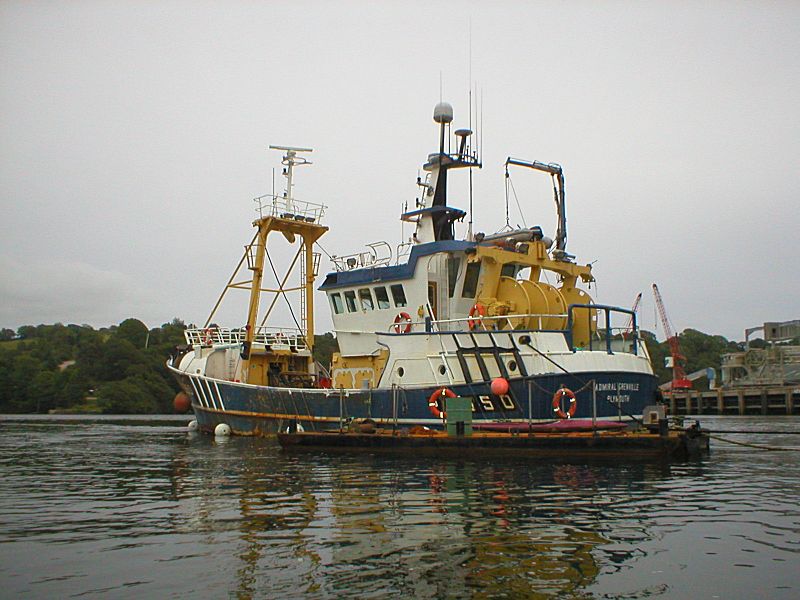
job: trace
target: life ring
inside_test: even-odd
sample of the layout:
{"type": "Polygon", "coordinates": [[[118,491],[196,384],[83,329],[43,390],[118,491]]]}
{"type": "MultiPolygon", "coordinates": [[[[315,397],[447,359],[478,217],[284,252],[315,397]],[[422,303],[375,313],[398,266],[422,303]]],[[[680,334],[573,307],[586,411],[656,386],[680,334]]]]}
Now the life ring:
{"type": "Polygon", "coordinates": [[[394,324],[393,329],[396,334],[401,334],[410,333],[412,326],[412,320],[409,314],[405,312],[400,312],[394,319],[394,324]]]}
{"type": "Polygon", "coordinates": [[[209,346],[213,346],[213,336],[214,330],[211,328],[207,328],[202,331],[201,336],[201,341],[203,345],[209,346]]]}
{"type": "Polygon", "coordinates": [[[482,317],[486,317],[486,307],[482,304],[478,302],[470,309],[469,314],[468,325],[470,330],[474,330],[480,323],[481,327],[483,324],[482,317]],[[478,318],[474,318],[477,314],[478,318]]]}
{"type": "Polygon", "coordinates": [[[455,398],[456,394],[448,388],[444,387],[433,392],[429,399],[428,404],[429,409],[435,418],[446,419],[446,412],[439,409],[438,403],[440,398],[455,398]]]}
{"type": "Polygon", "coordinates": [[[575,394],[569,388],[563,387],[554,393],[552,405],[553,409],[556,414],[556,416],[562,419],[568,419],[575,415],[577,406],[575,394]],[[561,399],[565,396],[569,399],[569,408],[565,413],[561,405],[561,399]]]}

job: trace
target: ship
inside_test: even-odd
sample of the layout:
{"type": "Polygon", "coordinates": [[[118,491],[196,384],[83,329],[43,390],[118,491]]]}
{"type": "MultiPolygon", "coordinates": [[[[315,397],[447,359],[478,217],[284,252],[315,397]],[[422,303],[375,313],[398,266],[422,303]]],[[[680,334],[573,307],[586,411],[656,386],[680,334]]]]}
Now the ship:
{"type": "Polygon", "coordinates": [[[364,422],[402,427],[446,428],[448,399],[468,398],[475,430],[568,421],[577,427],[602,419],[635,424],[650,415],[659,417],[657,381],[633,309],[595,303],[588,291],[595,282],[591,264],[581,264],[568,252],[564,170],[559,164],[508,157],[504,166],[528,170],[551,177],[556,208],[556,234],[550,238],[541,226],[511,227],[493,233],[473,232],[472,216],[461,240],[455,231],[468,212],[448,204],[448,179],[469,171],[471,209],[472,172],[482,167],[479,137],[470,129],[452,130],[453,108],[443,101],[434,108],[439,150],[428,155],[416,182],[420,191],[412,210],[403,209],[400,219],[414,229],[410,237],[395,248],[386,242],[368,242],[363,251],[329,256],[332,268],[317,285],[327,206],[296,197],[297,167],[309,165],[310,148],[270,146],[281,152],[285,190],[256,197],[255,233],[213,310],[232,289],[246,290],[249,302],[243,326],[228,328],[213,323],[214,310],[203,326],[189,326],[185,332],[186,342],[167,363],[189,402],[199,429],[211,433],[221,425],[238,435],[269,435],[281,431],[324,431],[364,422]],[[315,360],[315,287],[326,295],[338,348],[327,365],[315,360]],[[282,276],[276,268],[274,244],[290,245],[295,256],[282,276]],[[273,325],[279,298],[296,298],[288,304],[292,327],[273,325]]]}

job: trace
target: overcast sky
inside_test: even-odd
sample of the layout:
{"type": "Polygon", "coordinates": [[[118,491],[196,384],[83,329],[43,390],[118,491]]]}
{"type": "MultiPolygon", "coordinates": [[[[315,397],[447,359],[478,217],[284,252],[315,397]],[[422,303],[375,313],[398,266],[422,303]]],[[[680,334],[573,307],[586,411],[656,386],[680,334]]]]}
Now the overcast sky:
{"type": "MultiPolygon", "coordinates": [[[[640,320],[645,329],[655,328],[651,283],[658,282],[674,325],[742,340],[744,327],[800,317],[800,209],[800,2],[380,2],[2,1],[0,13],[0,327],[59,322],[108,326],[133,315],[153,328],[175,317],[202,323],[252,235],[253,197],[269,192],[280,157],[268,144],[310,146],[314,165],[298,171],[296,196],[328,205],[330,231],[321,241],[327,252],[345,255],[375,240],[401,242],[400,212],[404,201],[413,204],[419,167],[438,142],[431,111],[441,95],[455,106],[455,126],[468,126],[470,77],[481,101],[484,168],[474,175],[475,229],[492,232],[505,225],[503,162],[508,156],[563,164],[566,177],[569,249],[581,263],[593,262],[598,285],[590,291],[597,302],[630,306],[638,292],[645,291],[640,320]]],[[[512,203],[511,224],[541,224],[552,236],[555,222],[549,177],[519,169],[511,173],[524,214],[512,203]]],[[[236,327],[246,318],[240,298],[217,320],[236,327]]],[[[449,202],[467,209],[465,180],[460,171],[449,202]]],[[[318,331],[331,329],[327,306],[319,293],[318,331]]]]}

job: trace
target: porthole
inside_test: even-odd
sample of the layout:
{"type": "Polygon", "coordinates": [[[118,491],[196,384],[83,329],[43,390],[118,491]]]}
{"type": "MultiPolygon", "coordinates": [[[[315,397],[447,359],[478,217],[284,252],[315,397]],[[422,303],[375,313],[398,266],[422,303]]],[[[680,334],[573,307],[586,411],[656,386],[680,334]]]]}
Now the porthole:
{"type": "Polygon", "coordinates": [[[397,372],[398,376],[402,378],[404,375],[404,369],[403,367],[399,367],[397,370],[397,372]]]}
{"type": "Polygon", "coordinates": [[[509,371],[514,372],[517,370],[517,364],[514,360],[510,360],[507,365],[509,371]]]}
{"type": "Polygon", "coordinates": [[[439,373],[442,375],[446,374],[447,369],[446,369],[445,365],[440,365],[439,368],[439,373]]]}

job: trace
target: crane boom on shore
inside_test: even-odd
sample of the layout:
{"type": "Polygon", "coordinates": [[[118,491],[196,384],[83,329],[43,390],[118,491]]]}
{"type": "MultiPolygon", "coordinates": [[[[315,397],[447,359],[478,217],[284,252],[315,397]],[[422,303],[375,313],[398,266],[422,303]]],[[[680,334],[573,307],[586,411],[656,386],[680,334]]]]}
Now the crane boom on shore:
{"type": "Polygon", "coordinates": [[[692,383],[686,376],[683,364],[686,359],[681,353],[678,335],[674,333],[667,314],[662,297],[657,285],[654,282],[652,286],[655,300],[666,338],[670,349],[672,373],[672,390],[681,389],[692,389],[692,383]]]}
{"type": "Polygon", "coordinates": [[[631,314],[628,322],[625,329],[624,335],[628,335],[632,332],[634,324],[634,317],[638,310],[642,297],[642,292],[639,292],[635,299],[631,309],[631,314]]]}

